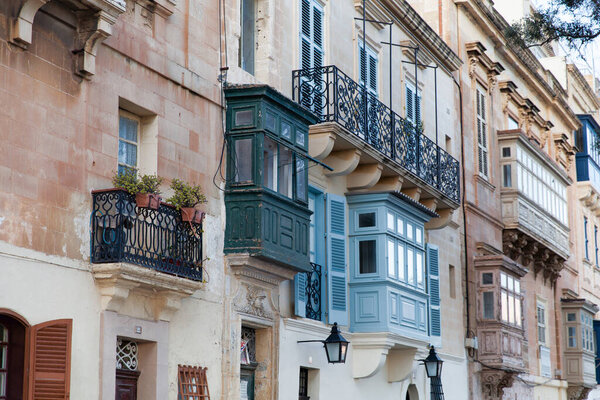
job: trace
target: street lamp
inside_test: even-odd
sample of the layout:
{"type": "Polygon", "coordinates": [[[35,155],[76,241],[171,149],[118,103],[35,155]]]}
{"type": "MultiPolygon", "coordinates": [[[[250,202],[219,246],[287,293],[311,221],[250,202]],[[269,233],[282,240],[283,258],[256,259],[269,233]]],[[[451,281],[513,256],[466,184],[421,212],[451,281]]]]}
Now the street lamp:
{"type": "Polygon", "coordinates": [[[346,359],[347,351],[349,342],[340,334],[338,327],[337,322],[335,322],[332,327],[330,335],[324,340],[316,340],[298,341],[297,343],[319,342],[324,344],[325,349],[328,363],[345,363],[346,359]]]}
{"type": "Polygon", "coordinates": [[[443,360],[439,357],[435,351],[434,346],[431,346],[429,354],[427,358],[423,360],[421,360],[425,366],[426,371],[427,375],[431,380],[431,400],[444,400],[444,396],[442,388],[441,377],[442,368],[443,360]]]}

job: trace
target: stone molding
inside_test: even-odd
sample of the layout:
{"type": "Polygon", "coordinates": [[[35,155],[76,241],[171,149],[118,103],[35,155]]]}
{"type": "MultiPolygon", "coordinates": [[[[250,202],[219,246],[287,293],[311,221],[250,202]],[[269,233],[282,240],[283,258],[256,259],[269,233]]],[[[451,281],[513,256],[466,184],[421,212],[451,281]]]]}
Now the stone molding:
{"type": "Polygon", "coordinates": [[[296,274],[297,271],[252,256],[247,254],[226,255],[226,260],[234,276],[240,280],[244,280],[250,283],[257,283],[269,287],[274,288],[278,287],[280,283],[286,280],[292,280],[296,274]]]}
{"type": "Polygon", "coordinates": [[[583,386],[575,385],[576,386],[569,385],[567,389],[567,394],[568,400],[582,400],[587,399],[587,397],[592,388],[583,386]]]}
{"type": "Polygon", "coordinates": [[[487,78],[487,87],[488,93],[491,93],[495,87],[497,82],[497,77],[505,68],[498,62],[492,61],[486,53],[485,55],[486,49],[481,42],[471,42],[466,44],[466,49],[469,61],[469,68],[468,72],[471,79],[476,79],[478,66],[482,66],[487,78]]]}
{"type": "Polygon", "coordinates": [[[106,264],[92,264],[92,271],[93,276],[101,295],[101,306],[103,310],[120,313],[125,302],[133,293],[148,295],[154,300],[152,310],[155,320],[169,321],[174,313],[180,308],[182,299],[191,296],[194,292],[203,288],[203,283],[167,274],[148,268],[126,263],[108,263],[106,264]]]}

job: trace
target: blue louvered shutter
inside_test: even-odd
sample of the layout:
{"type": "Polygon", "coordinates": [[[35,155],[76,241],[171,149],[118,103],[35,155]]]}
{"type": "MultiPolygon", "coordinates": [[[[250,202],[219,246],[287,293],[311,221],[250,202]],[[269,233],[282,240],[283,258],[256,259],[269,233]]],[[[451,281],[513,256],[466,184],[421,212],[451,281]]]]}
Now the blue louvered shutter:
{"type": "Polygon", "coordinates": [[[405,98],[406,102],[406,120],[407,120],[414,123],[414,93],[412,87],[407,84],[405,86],[406,94],[405,98]]]}
{"type": "Polygon", "coordinates": [[[295,315],[302,317],[306,317],[306,306],[307,296],[306,291],[307,273],[301,272],[297,273],[294,279],[295,308],[295,315]]]}
{"type": "Polygon", "coordinates": [[[348,325],[347,300],[347,266],[346,245],[347,241],[346,230],[346,204],[345,197],[331,194],[327,194],[327,262],[328,302],[328,322],[331,324],[335,322],[341,325],[348,325]]]}
{"type": "Polygon", "coordinates": [[[596,379],[597,383],[600,383],[600,321],[596,320],[593,321],[594,337],[595,355],[596,375],[596,379]]]}
{"type": "Polygon", "coordinates": [[[441,322],[440,299],[439,268],[439,247],[428,243],[427,248],[427,261],[429,290],[429,300],[430,308],[429,306],[430,320],[430,335],[432,339],[441,337],[441,322]]]}

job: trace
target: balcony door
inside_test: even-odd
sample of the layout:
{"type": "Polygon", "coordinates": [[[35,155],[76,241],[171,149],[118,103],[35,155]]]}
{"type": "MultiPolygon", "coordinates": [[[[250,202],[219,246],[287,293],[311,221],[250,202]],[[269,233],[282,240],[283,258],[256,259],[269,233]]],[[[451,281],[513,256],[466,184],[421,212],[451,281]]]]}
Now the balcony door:
{"type": "Polygon", "coordinates": [[[116,400],[137,400],[137,382],[139,375],[139,371],[131,371],[127,370],[117,369],[116,374],[116,400]]]}

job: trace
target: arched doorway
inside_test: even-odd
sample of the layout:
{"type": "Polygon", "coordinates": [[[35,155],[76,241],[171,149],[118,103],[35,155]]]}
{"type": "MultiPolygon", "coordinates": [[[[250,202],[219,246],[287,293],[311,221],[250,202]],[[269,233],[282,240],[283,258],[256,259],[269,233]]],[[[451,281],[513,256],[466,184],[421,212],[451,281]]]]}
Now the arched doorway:
{"type": "Polygon", "coordinates": [[[27,323],[19,316],[12,314],[0,312],[0,400],[15,400],[23,398],[25,363],[26,333],[27,323]]]}
{"type": "Polygon", "coordinates": [[[415,385],[413,384],[411,384],[408,388],[407,393],[406,391],[406,396],[405,400],[419,400],[419,396],[418,391],[415,385]]]}

